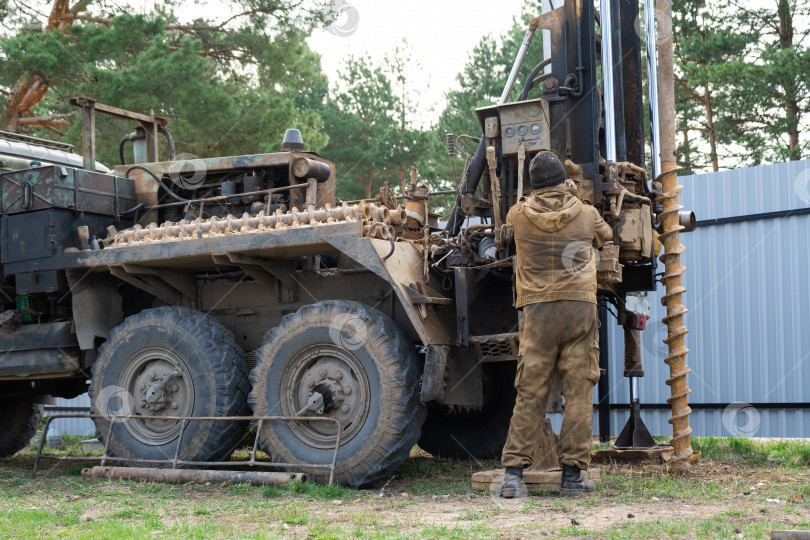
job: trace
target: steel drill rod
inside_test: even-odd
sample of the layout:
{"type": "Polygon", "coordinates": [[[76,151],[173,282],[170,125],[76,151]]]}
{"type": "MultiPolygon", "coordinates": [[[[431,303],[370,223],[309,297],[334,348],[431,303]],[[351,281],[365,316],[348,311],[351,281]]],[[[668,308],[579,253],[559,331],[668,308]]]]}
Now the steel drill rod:
{"type": "Polygon", "coordinates": [[[605,121],[605,140],[606,144],[605,157],[607,162],[615,162],[617,154],[616,150],[615,105],[613,62],[612,38],[613,28],[611,0],[601,0],[600,4],[602,39],[602,72],[605,121]]]}
{"type": "Polygon", "coordinates": [[[650,110],[650,120],[652,155],[652,177],[657,178],[661,171],[660,140],[658,98],[658,81],[657,48],[656,42],[657,38],[655,16],[655,0],[644,0],[647,48],[648,83],[650,110]]]}
{"type": "Polygon", "coordinates": [[[306,182],[301,184],[296,184],[274,188],[250,192],[238,193],[230,195],[221,195],[195,199],[190,199],[186,201],[180,201],[168,203],[163,203],[145,207],[144,210],[151,210],[165,207],[182,206],[193,204],[209,202],[213,202],[231,199],[237,199],[246,197],[263,196],[279,193],[287,191],[309,187],[306,182]]]}
{"type": "Polygon", "coordinates": [[[161,469],[157,468],[96,466],[81,470],[82,478],[91,478],[114,479],[157,482],[174,484],[197,483],[215,483],[248,484],[256,486],[285,485],[295,480],[306,481],[306,475],[302,473],[259,471],[192,470],[186,469],[161,469]]]}

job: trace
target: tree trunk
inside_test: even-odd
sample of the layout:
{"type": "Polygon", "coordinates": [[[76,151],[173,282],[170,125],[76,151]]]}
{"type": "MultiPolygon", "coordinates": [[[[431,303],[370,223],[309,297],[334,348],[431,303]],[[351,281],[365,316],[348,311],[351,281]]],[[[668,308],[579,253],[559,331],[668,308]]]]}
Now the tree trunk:
{"type": "MultiPolygon", "coordinates": [[[[783,81],[788,140],[788,156],[790,160],[799,160],[801,156],[799,144],[799,133],[800,109],[796,81],[792,78],[787,78],[783,81]]],[[[780,49],[785,50],[793,47],[793,38],[794,30],[791,9],[789,0],[778,0],[779,34],[779,41],[780,49]]]]}
{"type": "Polygon", "coordinates": [[[706,127],[707,135],[710,147],[710,157],[712,165],[712,170],[715,172],[719,171],[719,162],[717,150],[716,133],[714,122],[714,113],[711,95],[708,84],[704,84],[704,88],[703,103],[706,116],[706,127]]]}
{"type": "MultiPolygon", "coordinates": [[[[17,82],[9,94],[3,109],[0,113],[0,126],[4,126],[8,131],[17,131],[21,126],[20,117],[31,114],[32,109],[44,98],[49,88],[49,83],[43,76],[33,73],[26,73],[17,82]]],[[[76,15],[87,7],[88,1],[81,0],[71,9],[68,0],[55,0],[44,32],[48,33],[54,31],[65,32],[67,27],[74,19],[76,15]]],[[[49,126],[43,117],[36,125],[49,126]]],[[[64,124],[59,122],[55,126],[64,124]]]]}
{"type": "Polygon", "coordinates": [[[682,146],[683,150],[682,156],[681,160],[682,160],[681,164],[684,165],[687,170],[682,172],[690,174],[693,174],[692,152],[690,143],[689,138],[689,130],[685,128],[682,130],[683,138],[682,146]]]}
{"type": "Polygon", "coordinates": [[[364,194],[364,198],[368,199],[372,197],[373,179],[373,171],[371,166],[367,166],[367,171],[366,176],[363,180],[364,194]]]}
{"type": "Polygon", "coordinates": [[[398,166],[399,168],[399,176],[402,194],[404,194],[406,190],[406,171],[404,163],[401,160],[398,166]]]}

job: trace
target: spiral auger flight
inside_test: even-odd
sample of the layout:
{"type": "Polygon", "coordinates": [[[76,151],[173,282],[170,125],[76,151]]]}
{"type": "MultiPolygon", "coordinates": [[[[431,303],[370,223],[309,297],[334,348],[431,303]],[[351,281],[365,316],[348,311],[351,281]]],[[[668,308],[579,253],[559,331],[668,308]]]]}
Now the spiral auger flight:
{"type": "Polygon", "coordinates": [[[691,413],[687,397],[691,391],[687,384],[686,376],[691,371],[686,364],[686,355],[689,351],[685,345],[685,336],[688,332],[683,321],[684,315],[688,310],[684,307],[682,297],[686,290],[682,283],[682,276],[685,270],[681,263],[680,258],[685,249],[680,242],[680,232],[683,228],[679,222],[679,211],[682,207],[677,200],[683,188],[677,182],[677,174],[674,167],[661,175],[663,212],[658,217],[664,228],[660,238],[665,252],[660,256],[665,268],[661,281],[666,291],[661,300],[662,305],[666,307],[667,313],[662,320],[667,326],[667,336],[664,341],[668,345],[669,354],[665,361],[670,368],[670,376],[665,383],[671,388],[671,396],[667,400],[673,410],[669,421],[673,427],[672,444],[674,451],[671,463],[674,472],[686,472],[691,468],[693,453],[690,442],[689,414],[691,413]]]}

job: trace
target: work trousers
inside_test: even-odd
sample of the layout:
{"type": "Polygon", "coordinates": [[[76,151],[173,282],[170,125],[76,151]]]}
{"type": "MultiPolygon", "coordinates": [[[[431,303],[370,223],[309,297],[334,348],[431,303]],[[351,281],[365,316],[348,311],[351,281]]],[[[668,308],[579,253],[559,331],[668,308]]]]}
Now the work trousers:
{"type": "Polygon", "coordinates": [[[595,303],[581,301],[556,301],[525,305],[523,309],[523,319],[520,331],[520,352],[515,383],[517,397],[501,462],[506,467],[530,467],[534,453],[540,441],[542,425],[548,401],[554,370],[558,371],[561,378],[565,403],[564,416],[560,434],[559,458],[561,464],[573,465],[583,470],[589,467],[592,436],[593,406],[593,389],[600,376],[598,333],[599,322],[595,303]]]}

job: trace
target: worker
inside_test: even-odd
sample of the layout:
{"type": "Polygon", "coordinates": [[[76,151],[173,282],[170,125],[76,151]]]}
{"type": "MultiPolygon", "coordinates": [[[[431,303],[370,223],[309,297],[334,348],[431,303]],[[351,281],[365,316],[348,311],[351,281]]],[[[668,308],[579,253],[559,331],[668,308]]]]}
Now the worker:
{"type": "Polygon", "coordinates": [[[546,151],[535,156],[531,161],[529,173],[532,191],[529,197],[522,197],[509,211],[506,224],[513,229],[516,246],[516,307],[523,312],[516,380],[517,397],[502,458],[506,471],[500,486],[500,496],[513,499],[521,494],[523,470],[531,465],[534,452],[540,442],[541,430],[555,369],[561,377],[565,402],[565,413],[560,433],[559,456],[562,467],[561,496],[576,496],[594,490],[594,483],[584,478],[580,472],[588,469],[592,436],[593,389],[600,376],[599,366],[596,263],[596,250],[612,238],[612,231],[594,207],[582,201],[573,182],[567,181],[564,167],[554,152],[546,151]]]}

